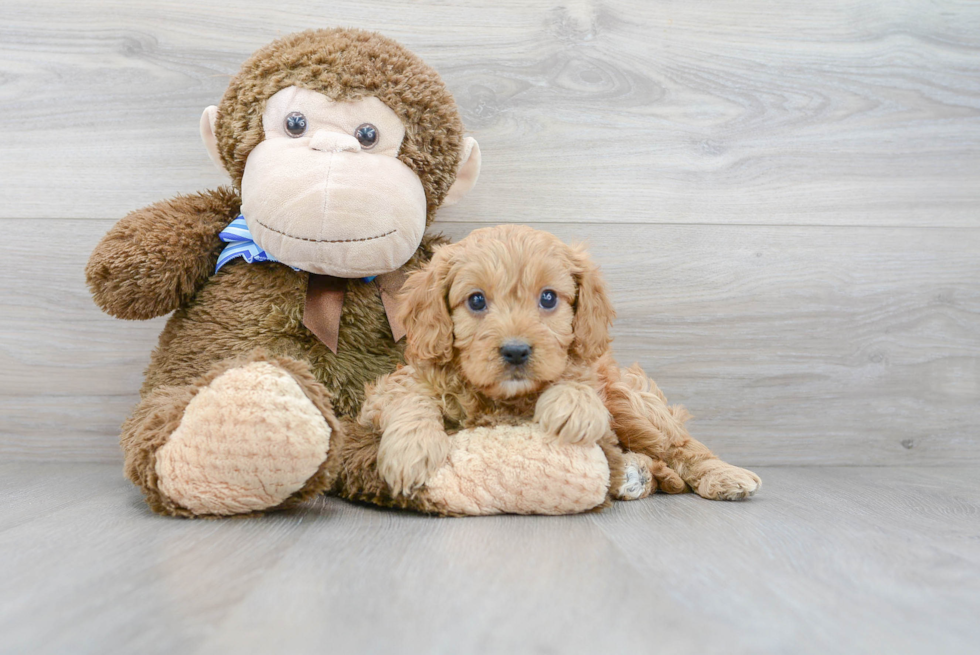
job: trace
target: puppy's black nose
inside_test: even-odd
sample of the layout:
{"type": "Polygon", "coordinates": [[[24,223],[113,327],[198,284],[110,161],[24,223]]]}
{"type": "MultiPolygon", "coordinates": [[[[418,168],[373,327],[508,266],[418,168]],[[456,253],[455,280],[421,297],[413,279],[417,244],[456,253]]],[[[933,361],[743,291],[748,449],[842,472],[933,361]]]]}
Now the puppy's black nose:
{"type": "Polygon", "coordinates": [[[529,359],[532,349],[530,345],[524,342],[518,341],[508,341],[501,346],[499,352],[503,359],[508,363],[515,366],[524,364],[529,359]]]}

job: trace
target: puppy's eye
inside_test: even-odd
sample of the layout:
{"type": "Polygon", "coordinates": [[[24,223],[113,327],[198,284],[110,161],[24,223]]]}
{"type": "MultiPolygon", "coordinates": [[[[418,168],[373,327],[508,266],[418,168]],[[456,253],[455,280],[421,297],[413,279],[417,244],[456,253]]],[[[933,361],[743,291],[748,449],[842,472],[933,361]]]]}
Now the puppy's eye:
{"type": "Polygon", "coordinates": [[[307,129],[307,120],[304,114],[300,112],[291,112],[284,120],[284,128],[287,134],[296,139],[306,133],[307,129]]]}
{"type": "Polygon", "coordinates": [[[542,291],[539,301],[539,305],[544,309],[554,309],[558,303],[558,296],[556,292],[547,288],[546,290],[542,291]]]}
{"type": "Polygon", "coordinates": [[[377,129],[373,124],[365,123],[356,128],[354,135],[363,149],[371,149],[376,145],[379,139],[379,134],[377,129]]]}
{"type": "Polygon", "coordinates": [[[467,304],[470,310],[477,312],[483,311],[487,305],[485,297],[482,292],[476,292],[467,297],[467,304]]]}

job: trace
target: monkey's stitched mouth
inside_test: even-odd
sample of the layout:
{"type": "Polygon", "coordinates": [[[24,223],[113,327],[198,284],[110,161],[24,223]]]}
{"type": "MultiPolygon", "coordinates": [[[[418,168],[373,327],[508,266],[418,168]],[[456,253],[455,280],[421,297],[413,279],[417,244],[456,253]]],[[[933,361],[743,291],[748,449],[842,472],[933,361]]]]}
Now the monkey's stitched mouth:
{"type": "Polygon", "coordinates": [[[320,240],[291,235],[282,231],[278,230],[267,225],[256,219],[256,222],[263,227],[271,231],[291,239],[300,240],[317,243],[349,243],[370,241],[386,237],[397,232],[397,228],[389,231],[379,235],[369,237],[348,239],[328,240],[320,240]]]}

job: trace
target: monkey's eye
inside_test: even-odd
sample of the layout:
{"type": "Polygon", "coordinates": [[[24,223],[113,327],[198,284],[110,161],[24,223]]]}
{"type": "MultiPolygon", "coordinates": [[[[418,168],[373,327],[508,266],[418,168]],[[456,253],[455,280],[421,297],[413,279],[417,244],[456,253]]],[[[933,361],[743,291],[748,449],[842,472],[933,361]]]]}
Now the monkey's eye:
{"type": "Polygon", "coordinates": [[[482,292],[476,292],[467,297],[467,304],[470,310],[477,312],[483,311],[487,307],[486,298],[482,292]]]}
{"type": "Polygon", "coordinates": [[[354,135],[363,149],[371,149],[376,145],[379,139],[379,134],[377,129],[373,124],[365,123],[355,129],[354,135]]]}
{"type": "Polygon", "coordinates": [[[554,309],[558,303],[558,296],[556,292],[547,288],[540,294],[539,304],[542,308],[547,310],[554,309]]]}
{"type": "Polygon", "coordinates": [[[293,112],[288,114],[284,120],[284,128],[287,134],[294,138],[298,138],[307,132],[307,120],[304,114],[300,112],[293,112]]]}

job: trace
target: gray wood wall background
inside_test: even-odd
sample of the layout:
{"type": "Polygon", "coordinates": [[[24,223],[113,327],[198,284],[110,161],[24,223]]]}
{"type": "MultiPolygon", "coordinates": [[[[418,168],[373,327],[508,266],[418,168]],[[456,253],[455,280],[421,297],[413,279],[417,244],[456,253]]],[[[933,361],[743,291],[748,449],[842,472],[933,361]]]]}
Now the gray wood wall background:
{"type": "Polygon", "coordinates": [[[485,163],[478,187],[463,203],[442,213],[437,227],[456,239],[481,224],[522,221],[589,244],[611,282],[620,315],[615,331],[618,358],[642,363],[675,402],[685,403],[696,416],[692,431],[737,464],[939,464],[980,462],[980,5],[967,0],[836,0],[806,4],[765,0],[580,2],[508,0],[418,2],[343,0],[165,2],[1,0],[0,7],[0,165],[0,456],[5,459],[118,460],[117,429],[131,407],[163,319],[137,324],[110,319],[91,304],[81,271],[95,242],[127,211],[166,197],[222,184],[196,135],[201,110],[219,99],[231,75],[253,50],[279,35],[311,27],[344,25],[374,29],[404,42],[439,70],[456,96],[468,128],[482,145],[485,163]]]}

